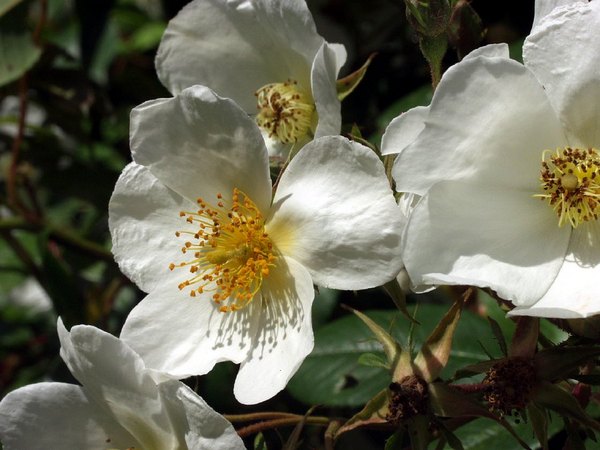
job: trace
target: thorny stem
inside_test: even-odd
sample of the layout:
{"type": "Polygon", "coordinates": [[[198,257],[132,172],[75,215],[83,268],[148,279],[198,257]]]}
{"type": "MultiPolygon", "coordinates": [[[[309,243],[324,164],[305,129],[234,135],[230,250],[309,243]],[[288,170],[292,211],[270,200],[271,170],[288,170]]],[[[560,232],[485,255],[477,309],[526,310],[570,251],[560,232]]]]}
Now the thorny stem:
{"type": "MultiPolygon", "coordinates": [[[[11,160],[8,171],[7,178],[7,199],[8,205],[19,211],[28,217],[31,215],[17,196],[17,181],[18,163],[25,130],[28,101],[27,93],[28,91],[28,83],[27,72],[19,80],[18,91],[19,89],[19,107],[18,128],[11,147],[11,160]]],[[[47,0],[40,0],[40,13],[38,22],[32,36],[34,42],[38,47],[41,43],[40,40],[41,32],[46,21],[47,13],[47,0]]],[[[35,199],[35,195],[29,191],[30,196],[35,199]]],[[[36,204],[36,213],[39,214],[39,209],[36,204]]]]}
{"type": "Polygon", "coordinates": [[[289,426],[294,425],[302,421],[309,425],[326,426],[330,423],[331,419],[324,417],[320,417],[316,416],[306,417],[302,415],[292,415],[295,417],[288,417],[277,419],[263,421],[238,429],[237,432],[240,437],[244,438],[262,431],[274,428],[278,428],[284,426],[289,426]]]}

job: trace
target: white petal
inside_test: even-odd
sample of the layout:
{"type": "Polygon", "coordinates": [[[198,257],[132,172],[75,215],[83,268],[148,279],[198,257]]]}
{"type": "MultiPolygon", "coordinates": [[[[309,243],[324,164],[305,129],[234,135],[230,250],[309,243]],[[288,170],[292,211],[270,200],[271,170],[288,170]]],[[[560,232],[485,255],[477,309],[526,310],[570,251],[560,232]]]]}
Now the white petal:
{"type": "Polygon", "coordinates": [[[405,245],[403,254],[406,267],[412,281],[417,284],[464,284],[492,288],[503,298],[520,305],[534,303],[545,293],[557,274],[567,249],[570,233],[569,227],[558,228],[558,219],[549,206],[526,191],[455,182],[441,182],[433,187],[414,209],[409,220],[404,238],[405,245]]]}
{"type": "Polygon", "coordinates": [[[399,116],[393,119],[387,127],[382,138],[381,149],[382,155],[396,154],[401,152],[409,145],[414,142],[417,137],[425,127],[425,120],[429,113],[429,106],[417,106],[403,113],[399,116]]]}
{"type": "Polygon", "coordinates": [[[175,97],[144,103],[133,110],[131,116],[131,147],[134,161],[148,168],[161,182],[181,195],[193,201],[200,197],[209,202],[215,202],[217,193],[221,193],[227,198],[234,186],[246,193],[261,210],[265,211],[270,202],[271,194],[267,152],[257,125],[231,100],[221,98],[205,87],[195,86],[185,90],[175,97]]]}
{"type": "Polygon", "coordinates": [[[315,138],[332,135],[336,135],[340,133],[341,125],[341,104],[337,97],[336,83],[337,75],[336,54],[330,45],[325,43],[319,50],[314,60],[311,73],[311,80],[313,95],[318,116],[318,120],[317,127],[315,131],[315,138]]]}
{"type": "Polygon", "coordinates": [[[175,94],[190,86],[198,84],[209,86],[221,95],[233,99],[248,113],[256,113],[255,91],[266,84],[281,82],[291,78],[306,86],[309,82],[310,65],[322,41],[316,30],[311,16],[304,2],[292,1],[273,2],[264,0],[253,2],[247,0],[221,1],[196,0],[188,4],[169,24],[162,39],[156,58],[157,71],[163,84],[175,94]]]}
{"type": "Polygon", "coordinates": [[[166,372],[178,378],[204,374],[210,371],[217,362],[228,360],[238,363],[245,359],[251,347],[253,338],[257,331],[258,317],[254,315],[253,301],[248,307],[233,313],[221,313],[212,298],[212,291],[192,298],[184,291],[180,291],[177,286],[183,279],[172,278],[166,280],[139,303],[128,316],[121,332],[121,338],[142,357],[147,367],[166,372]]]}
{"type": "Polygon", "coordinates": [[[92,449],[113,448],[125,448],[139,446],[138,442],[107,416],[103,415],[96,405],[90,403],[79,386],[61,383],[39,383],[29,385],[11,392],[0,403],[0,438],[5,450],[92,449]]]}
{"type": "MultiPolygon", "coordinates": [[[[425,121],[429,113],[429,106],[417,106],[403,113],[399,116],[393,119],[387,127],[382,139],[381,150],[382,155],[395,154],[401,153],[404,149],[413,142],[425,127],[425,121]]],[[[472,59],[478,57],[486,57],[509,58],[509,50],[507,44],[491,44],[475,49],[466,56],[464,60],[472,59]]]]}
{"type": "Polygon", "coordinates": [[[255,404],[271,398],[285,387],[292,375],[296,372],[307,355],[312,351],[314,343],[311,319],[311,308],[314,297],[314,291],[311,278],[307,270],[300,264],[290,258],[284,258],[264,282],[261,291],[263,295],[259,329],[252,351],[242,364],[235,382],[234,391],[237,400],[245,404],[255,404]]]}
{"type": "Polygon", "coordinates": [[[170,392],[165,389],[166,383],[160,386],[164,397],[170,401],[177,404],[183,411],[187,420],[188,426],[188,430],[186,433],[186,442],[188,450],[245,450],[243,442],[236,432],[232,425],[222,416],[213,410],[205,401],[186,386],[180,383],[175,392],[170,392]]]}
{"type": "Polygon", "coordinates": [[[80,325],[73,327],[69,333],[60,320],[57,325],[61,346],[61,356],[73,374],[81,383],[85,392],[105,414],[111,417],[139,441],[143,448],[155,446],[166,449],[179,449],[184,437],[176,434],[175,429],[159,395],[157,385],[151,374],[147,373],[140,357],[119,339],[92,326],[80,325]]]}
{"type": "Polygon", "coordinates": [[[123,273],[135,282],[142,290],[149,292],[169,274],[169,264],[181,259],[181,248],[184,242],[175,236],[176,231],[186,229],[187,223],[179,215],[179,211],[188,211],[197,209],[197,205],[179,195],[166,187],[152,175],[149,169],[131,162],[122,172],[116,185],[109,204],[109,227],[111,234],[115,259],[123,273]]]}
{"type": "Polygon", "coordinates": [[[477,57],[486,57],[493,58],[491,57],[505,58],[505,59],[509,58],[509,46],[505,43],[499,43],[497,44],[489,44],[475,49],[465,56],[462,60],[465,60],[477,57]]]}
{"type": "Polygon", "coordinates": [[[536,27],[545,16],[549,14],[552,10],[556,8],[570,5],[576,3],[586,3],[590,0],[536,0],[534,10],[534,17],[532,27],[532,29],[536,27]]]}
{"type": "Polygon", "coordinates": [[[362,289],[381,285],[397,275],[402,265],[399,252],[402,216],[395,202],[381,162],[370,149],[341,137],[324,137],[310,143],[302,149],[292,161],[280,180],[272,205],[272,217],[266,224],[267,231],[280,251],[298,261],[308,269],[316,284],[337,289],[362,289]]]}
{"type": "Polygon", "coordinates": [[[571,146],[600,146],[600,106],[597,100],[600,96],[600,73],[598,69],[598,56],[600,52],[600,35],[589,31],[600,29],[600,1],[576,2],[568,7],[557,9],[545,17],[538,27],[534,29],[524,44],[523,53],[526,66],[536,75],[546,90],[549,98],[571,137],[571,146]]]}
{"type": "Polygon", "coordinates": [[[532,74],[520,64],[508,59],[479,57],[466,59],[450,68],[444,75],[434,95],[424,130],[410,146],[406,148],[396,160],[393,171],[398,191],[424,194],[430,186],[441,180],[456,179],[479,181],[489,184],[507,185],[514,188],[537,189],[542,153],[545,149],[554,149],[565,144],[562,128],[551,107],[542,88],[532,74]]]}
{"type": "Polygon", "coordinates": [[[339,72],[346,62],[347,58],[347,52],[345,47],[343,44],[333,43],[329,43],[328,45],[335,53],[336,69],[336,73],[340,73],[339,72]]]}
{"type": "Polygon", "coordinates": [[[559,318],[584,318],[600,313],[600,259],[600,227],[597,222],[581,225],[573,231],[567,256],[556,278],[550,288],[540,300],[533,305],[517,308],[510,312],[510,315],[522,315],[559,318]]]}

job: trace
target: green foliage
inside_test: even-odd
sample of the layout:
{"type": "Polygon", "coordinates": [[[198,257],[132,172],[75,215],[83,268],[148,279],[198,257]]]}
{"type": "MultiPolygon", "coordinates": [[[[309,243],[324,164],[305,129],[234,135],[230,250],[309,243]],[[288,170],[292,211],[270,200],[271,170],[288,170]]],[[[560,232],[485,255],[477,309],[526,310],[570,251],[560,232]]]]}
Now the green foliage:
{"type": "MultiPolygon", "coordinates": [[[[381,344],[374,338],[372,333],[356,316],[346,316],[324,326],[315,333],[315,348],[289,383],[288,389],[295,398],[307,404],[320,404],[336,406],[362,406],[379,391],[391,382],[389,371],[378,367],[360,365],[359,360],[361,354],[370,353],[384,358],[381,344]]],[[[490,348],[495,340],[486,320],[467,311],[460,320],[455,335],[449,363],[442,372],[441,377],[448,377],[464,365],[489,359],[480,345],[490,348]]],[[[420,305],[416,319],[422,324],[415,326],[413,340],[415,348],[419,348],[448,309],[446,305],[420,305]]],[[[407,344],[410,321],[396,311],[379,311],[371,310],[364,313],[401,342],[407,344]]]]}
{"type": "MultiPolygon", "coordinates": [[[[36,63],[41,54],[41,50],[33,41],[31,33],[26,23],[25,10],[19,6],[0,16],[0,86],[7,84],[19,78],[36,63]]],[[[6,12],[13,5],[18,2],[5,2],[0,7],[0,12],[6,12]]]]}

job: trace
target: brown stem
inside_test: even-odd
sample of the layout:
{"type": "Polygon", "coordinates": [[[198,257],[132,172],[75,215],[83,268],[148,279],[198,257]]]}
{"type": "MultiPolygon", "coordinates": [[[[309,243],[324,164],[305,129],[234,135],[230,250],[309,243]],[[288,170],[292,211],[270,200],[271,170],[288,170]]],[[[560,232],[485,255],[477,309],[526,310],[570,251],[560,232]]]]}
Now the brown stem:
{"type": "Polygon", "coordinates": [[[338,430],[342,426],[342,421],[334,420],[329,423],[325,432],[324,437],[325,450],[334,450],[335,440],[335,436],[338,430]]]}
{"type": "Polygon", "coordinates": [[[17,133],[14,138],[11,149],[11,159],[7,176],[7,201],[8,205],[23,213],[27,212],[17,196],[17,191],[16,187],[19,156],[24,135],[25,123],[27,108],[27,88],[28,90],[27,74],[24,74],[19,80],[19,112],[17,133]]]}
{"type": "Polygon", "coordinates": [[[330,419],[326,417],[306,417],[298,415],[297,417],[293,417],[270,420],[260,422],[238,429],[237,432],[240,437],[244,438],[262,431],[275,428],[294,425],[301,421],[305,421],[305,423],[310,425],[325,426],[329,425],[330,419]]]}
{"type": "Polygon", "coordinates": [[[40,14],[38,22],[32,36],[34,42],[38,47],[40,44],[40,39],[41,31],[46,22],[47,14],[47,0],[40,0],[40,14]]]}
{"type": "Polygon", "coordinates": [[[242,414],[225,414],[224,417],[229,421],[233,423],[238,422],[246,422],[264,420],[278,419],[285,418],[302,418],[303,416],[291,413],[279,412],[254,412],[256,413],[242,414]]]}

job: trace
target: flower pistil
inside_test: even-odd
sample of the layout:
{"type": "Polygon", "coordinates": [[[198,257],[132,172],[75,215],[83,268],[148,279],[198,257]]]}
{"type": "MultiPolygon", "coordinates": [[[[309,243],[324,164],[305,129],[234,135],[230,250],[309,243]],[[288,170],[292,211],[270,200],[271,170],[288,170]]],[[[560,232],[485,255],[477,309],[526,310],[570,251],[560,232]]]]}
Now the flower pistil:
{"type": "Polygon", "coordinates": [[[282,143],[293,143],[304,137],[309,133],[313,119],[313,114],[315,110],[315,106],[309,95],[298,88],[298,83],[292,79],[282,83],[274,83],[266,85],[256,91],[258,113],[256,117],[257,124],[266,131],[269,137],[277,140],[282,143]]]}

